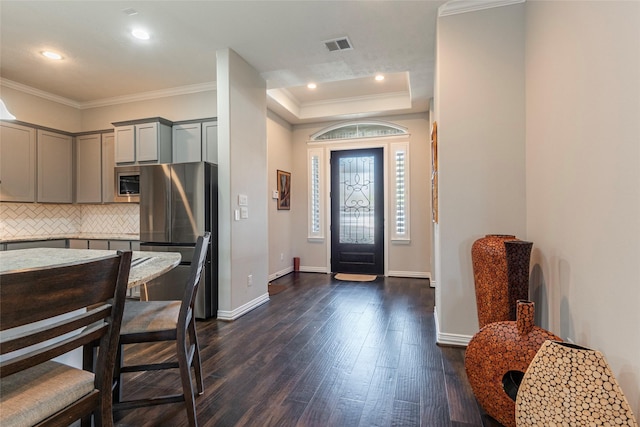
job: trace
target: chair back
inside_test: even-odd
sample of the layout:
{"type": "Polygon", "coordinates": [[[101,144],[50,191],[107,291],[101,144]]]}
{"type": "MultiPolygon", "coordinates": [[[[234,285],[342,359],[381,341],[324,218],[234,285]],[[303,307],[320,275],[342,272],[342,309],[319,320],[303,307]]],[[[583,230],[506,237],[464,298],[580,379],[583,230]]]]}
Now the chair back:
{"type": "Polygon", "coordinates": [[[204,266],[207,261],[207,255],[211,236],[211,232],[205,232],[204,235],[198,237],[192,259],[190,272],[186,283],[179,315],[178,324],[184,327],[193,317],[193,312],[196,296],[204,266]]]}
{"type": "Polygon", "coordinates": [[[106,400],[111,397],[111,383],[132,255],[129,251],[93,260],[46,268],[23,270],[0,275],[0,329],[3,333],[0,339],[0,353],[3,357],[0,363],[0,379],[14,374],[86,345],[99,342],[98,360],[96,364],[94,386],[106,400]]]}

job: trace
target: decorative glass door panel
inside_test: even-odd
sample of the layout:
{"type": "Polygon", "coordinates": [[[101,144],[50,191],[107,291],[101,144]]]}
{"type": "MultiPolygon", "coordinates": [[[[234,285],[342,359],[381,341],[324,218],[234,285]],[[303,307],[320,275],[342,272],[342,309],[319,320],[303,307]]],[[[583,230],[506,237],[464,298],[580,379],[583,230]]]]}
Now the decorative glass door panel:
{"type": "Polygon", "coordinates": [[[337,151],[332,153],[332,189],[331,193],[332,227],[332,272],[355,273],[384,274],[383,257],[383,180],[382,149],[371,149],[337,151]]]}

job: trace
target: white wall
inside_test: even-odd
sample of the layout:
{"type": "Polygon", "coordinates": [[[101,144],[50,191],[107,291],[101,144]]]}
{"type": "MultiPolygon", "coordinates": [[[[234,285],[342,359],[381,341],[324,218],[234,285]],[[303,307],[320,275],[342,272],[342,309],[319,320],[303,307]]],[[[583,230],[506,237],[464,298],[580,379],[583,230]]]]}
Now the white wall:
{"type": "Polygon", "coordinates": [[[21,91],[5,86],[0,86],[0,97],[5,103],[10,112],[15,116],[18,121],[34,124],[58,130],[70,132],[78,132],[82,131],[82,112],[76,108],[72,107],[21,91]]]}
{"type": "Polygon", "coordinates": [[[162,117],[173,122],[178,121],[213,117],[217,117],[216,91],[207,91],[142,100],[128,102],[119,104],[100,107],[89,108],[82,110],[82,131],[89,131],[113,128],[113,122],[141,119],[151,117],[162,117]]]}
{"type": "MultiPolygon", "coordinates": [[[[430,134],[428,113],[398,116],[375,117],[379,120],[397,124],[408,129],[409,134],[410,166],[410,227],[411,241],[407,243],[388,243],[386,248],[388,264],[385,270],[412,277],[429,277],[431,269],[431,227],[430,200],[431,196],[430,183],[430,134]]],[[[329,257],[330,231],[326,228],[324,241],[308,240],[308,161],[307,157],[308,143],[311,135],[335,123],[294,125],[293,139],[292,212],[293,241],[292,245],[293,255],[301,257],[301,270],[306,271],[328,272],[330,268],[329,257]]],[[[330,150],[371,146],[369,141],[352,141],[344,143],[313,144],[313,148],[324,147],[327,165],[330,150]]],[[[393,141],[380,141],[372,143],[388,148],[393,141]]],[[[392,206],[386,214],[386,227],[390,227],[392,206]]],[[[387,170],[387,185],[392,181],[387,170]]],[[[325,218],[327,226],[330,218],[325,218]]]]}
{"type": "Polygon", "coordinates": [[[266,104],[266,83],[253,68],[231,49],[216,51],[217,58],[218,94],[217,101],[218,121],[219,197],[219,245],[220,250],[219,265],[219,304],[218,317],[222,319],[234,319],[259,304],[268,300],[268,246],[267,177],[266,104]],[[248,218],[234,221],[234,210],[239,209],[238,198],[240,194],[248,196],[248,218]],[[248,277],[252,276],[252,286],[248,285],[248,277]]]}
{"type": "Polygon", "coordinates": [[[439,343],[464,344],[478,331],[471,253],[472,242],[486,234],[513,234],[525,239],[526,212],[525,207],[525,164],[524,33],[524,5],[519,4],[476,12],[442,17],[438,19],[435,112],[435,119],[438,124],[439,191],[439,223],[436,228],[436,273],[437,277],[436,304],[439,343]]]}
{"type": "Polygon", "coordinates": [[[543,325],[566,339],[603,352],[628,399],[636,416],[640,416],[640,32],[640,3],[620,1],[596,2],[562,2],[528,1],[526,18],[527,162],[527,236],[535,243],[532,261],[534,267],[533,298],[548,301],[549,307],[540,320],[543,325]]]}
{"type": "MultiPolygon", "coordinates": [[[[291,125],[272,112],[268,112],[267,121],[268,166],[267,171],[268,192],[267,197],[269,221],[269,278],[272,279],[291,272],[293,268],[292,237],[292,218],[297,215],[295,210],[277,210],[277,200],[271,197],[272,192],[277,190],[277,170],[281,170],[291,172],[293,168],[292,154],[293,150],[291,125]]],[[[302,179],[298,174],[292,175],[292,179],[302,179]]]]}

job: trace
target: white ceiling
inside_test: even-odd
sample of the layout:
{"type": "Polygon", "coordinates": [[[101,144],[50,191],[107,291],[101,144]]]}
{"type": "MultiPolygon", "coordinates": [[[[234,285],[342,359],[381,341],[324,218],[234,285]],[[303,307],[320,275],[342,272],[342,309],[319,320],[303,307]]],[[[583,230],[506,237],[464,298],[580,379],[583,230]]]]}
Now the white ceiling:
{"type": "Polygon", "coordinates": [[[2,1],[0,5],[0,76],[5,84],[16,83],[64,98],[82,108],[129,96],[159,91],[213,87],[216,79],[216,50],[230,47],[261,73],[269,90],[269,106],[291,123],[298,123],[350,117],[427,111],[429,100],[433,95],[435,32],[437,9],[444,1],[54,1],[2,1]],[[329,52],[322,41],[347,35],[353,46],[352,50],[329,52]],[[133,27],[144,27],[152,35],[149,41],[140,41],[130,36],[133,27]],[[42,50],[56,50],[64,56],[62,61],[50,61],[40,55],[42,50]],[[373,80],[376,73],[385,73],[386,79],[380,83],[373,80]],[[306,84],[312,81],[319,85],[314,91],[307,90],[306,84]],[[125,14],[125,9],[135,9],[136,15],[125,14]]]}

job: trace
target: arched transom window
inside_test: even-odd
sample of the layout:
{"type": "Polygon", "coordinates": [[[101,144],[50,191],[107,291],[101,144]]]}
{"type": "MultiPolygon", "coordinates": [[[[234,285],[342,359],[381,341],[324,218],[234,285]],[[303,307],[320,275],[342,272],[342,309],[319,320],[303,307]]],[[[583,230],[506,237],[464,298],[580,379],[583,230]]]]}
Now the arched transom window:
{"type": "Polygon", "coordinates": [[[321,130],[310,137],[311,141],[318,141],[337,140],[382,137],[397,135],[404,135],[408,134],[407,129],[397,125],[380,121],[361,121],[357,122],[340,123],[321,130]]]}

